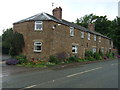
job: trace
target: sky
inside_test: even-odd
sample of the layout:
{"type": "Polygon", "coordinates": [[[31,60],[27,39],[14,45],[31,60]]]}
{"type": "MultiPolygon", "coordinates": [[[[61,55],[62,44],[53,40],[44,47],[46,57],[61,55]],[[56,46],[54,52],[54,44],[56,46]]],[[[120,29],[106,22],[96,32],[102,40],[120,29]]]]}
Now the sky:
{"type": "Polygon", "coordinates": [[[45,12],[52,15],[52,10],[53,8],[61,6],[62,8],[62,18],[68,21],[73,22],[78,18],[80,18],[87,14],[91,14],[92,13],[99,16],[107,16],[109,20],[112,20],[116,18],[117,15],[118,17],[118,1],[120,1],[120,0],[0,0],[0,35],[2,35],[3,30],[13,27],[13,23],[18,21],[29,17],[42,12],[45,12]],[[54,6],[52,6],[52,3],[54,3],[54,6]]]}

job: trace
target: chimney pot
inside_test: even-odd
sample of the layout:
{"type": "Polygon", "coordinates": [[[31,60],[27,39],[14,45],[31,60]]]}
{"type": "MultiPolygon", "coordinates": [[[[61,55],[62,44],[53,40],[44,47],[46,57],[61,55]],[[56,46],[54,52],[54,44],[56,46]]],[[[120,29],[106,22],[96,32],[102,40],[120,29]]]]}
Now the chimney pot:
{"type": "Polygon", "coordinates": [[[88,29],[92,31],[95,31],[95,25],[93,24],[88,24],[88,29]]]}
{"type": "Polygon", "coordinates": [[[52,13],[54,14],[52,15],[58,19],[62,19],[62,8],[60,7],[58,8],[57,6],[55,9],[53,9],[52,13]]]}

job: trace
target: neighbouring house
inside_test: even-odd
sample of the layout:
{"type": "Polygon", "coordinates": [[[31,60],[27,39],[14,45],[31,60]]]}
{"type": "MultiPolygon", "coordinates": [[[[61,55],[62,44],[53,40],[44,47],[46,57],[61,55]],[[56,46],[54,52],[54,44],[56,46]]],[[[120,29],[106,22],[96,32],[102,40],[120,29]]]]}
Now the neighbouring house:
{"type": "Polygon", "coordinates": [[[111,51],[113,47],[113,43],[111,39],[97,32],[95,32],[94,25],[95,24],[89,24],[88,29],[81,26],[67,21],[62,19],[62,9],[61,7],[53,9],[53,16],[49,14],[45,13],[36,14],[36,15],[30,17],[14,23],[13,25],[14,25],[13,29],[18,32],[24,35],[25,46],[23,49],[22,55],[23,54],[27,56],[27,58],[35,57],[33,58],[40,58],[43,60],[48,60],[49,56],[54,55],[56,55],[60,53],[65,53],[68,55],[66,56],[71,56],[75,55],[81,58],[84,58],[85,56],[85,51],[90,50],[94,52],[98,52],[100,51],[104,53],[104,54],[109,51],[111,51]]]}

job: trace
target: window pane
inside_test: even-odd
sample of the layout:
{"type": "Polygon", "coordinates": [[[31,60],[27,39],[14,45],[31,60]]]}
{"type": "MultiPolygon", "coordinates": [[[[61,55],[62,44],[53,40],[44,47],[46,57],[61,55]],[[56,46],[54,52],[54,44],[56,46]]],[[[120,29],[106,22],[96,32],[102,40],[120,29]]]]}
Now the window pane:
{"type": "Polygon", "coordinates": [[[74,28],[72,27],[70,27],[70,36],[74,36],[74,28]]]}
{"type": "Polygon", "coordinates": [[[36,28],[37,30],[41,30],[42,29],[42,25],[40,24],[36,24],[36,28]]]}
{"type": "Polygon", "coordinates": [[[75,49],[73,49],[72,52],[75,53],[75,49]]]}
{"type": "Polygon", "coordinates": [[[78,49],[77,46],[73,45],[75,46],[72,46],[72,51],[73,53],[77,53],[78,49]]]}
{"type": "Polygon", "coordinates": [[[42,21],[35,21],[35,30],[42,30],[42,21]]]}
{"type": "Polygon", "coordinates": [[[42,48],[42,43],[40,42],[34,42],[34,51],[37,52],[41,52],[42,48]]]}
{"type": "Polygon", "coordinates": [[[41,50],[41,46],[37,46],[36,50],[41,50]]]}
{"type": "Polygon", "coordinates": [[[84,32],[81,32],[81,38],[84,38],[84,32]]]}

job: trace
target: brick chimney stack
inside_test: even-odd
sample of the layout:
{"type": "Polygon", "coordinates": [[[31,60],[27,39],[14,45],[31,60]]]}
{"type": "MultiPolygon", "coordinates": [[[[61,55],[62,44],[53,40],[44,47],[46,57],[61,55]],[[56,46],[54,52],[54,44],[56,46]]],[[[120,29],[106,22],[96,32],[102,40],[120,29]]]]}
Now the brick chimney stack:
{"type": "Polygon", "coordinates": [[[52,13],[54,14],[52,15],[58,19],[62,19],[62,8],[61,7],[57,8],[57,6],[55,9],[53,9],[52,13]]]}
{"type": "Polygon", "coordinates": [[[95,25],[93,24],[88,24],[88,29],[92,31],[95,31],[95,25]]]}

